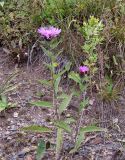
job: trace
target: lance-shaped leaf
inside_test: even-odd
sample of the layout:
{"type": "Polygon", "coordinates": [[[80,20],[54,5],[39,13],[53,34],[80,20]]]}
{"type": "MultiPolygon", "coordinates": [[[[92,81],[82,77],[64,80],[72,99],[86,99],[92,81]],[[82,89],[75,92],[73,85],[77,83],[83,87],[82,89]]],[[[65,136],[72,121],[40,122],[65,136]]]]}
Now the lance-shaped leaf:
{"type": "Polygon", "coordinates": [[[3,0],[0,2],[0,6],[2,6],[3,7],[5,2],[3,1],[5,0],[3,0]]]}
{"type": "Polygon", "coordinates": [[[55,57],[54,53],[48,50],[42,46],[42,49],[43,51],[53,62],[56,61],[56,57],[55,57]]]}
{"type": "Polygon", "coordinates": [[[32,125],[30,126],[29,126],[21,128],[21,130],[25,131],[36,132],[42,133],[47,132],[51,132],[53,131],[49,128],[44,126],[32,125]]]}
{"type": "Polygon", "coordinates": [[[50,86],[52,85],[52,81],[50,80],[38,80],[39,83],[43,85],[50,86]]]}
{"type": "Polygon", "coordinates": [[[66,118],[65,122],[68,124],[75,123],[75,119],[72,117],[68,118],[66,118]]]}
{"type": "Polygon", "coordinates": [[[49,64],[44,62],[44,65],[51,71],[53,71],[53,66],[49,64]]]}
{"type": "Polygon", "coordinates": [[[85,138],[85,136],[83,132],[81,130],[77,137],[76,141],[75,146],[70,152],[71,153],[73,153],[77,151],[80,147],[85,138]]]}
{"type": "Polygon", "coordinates": [[[95,126],[89,126],[85,127],[81,127],[78,135],[76,141],[74,149],[71,150],[70,153],[73,153],[77,151],[81,145],[82,141],[83,142],[85,138],[85,133],[90,132],[106,131],[106,129],[95,126]]]}
{"type": "Polygon", "coordinates": [[[3,100],[0,100],[0,112],[4,110],[8,107],[8,104],[7,97],[3,95],[1,95],[1,99],[3,100]]]}
{"type": "Polygon", "coordinates": [[[0,102],[0,112],[6,109],[7,105],[5,102],[1,101],[0,102]]]}
{"type": "Polygon", "coordinates": [[[58,77],[55,81],[54,84],[54,88],[56,96],[58,92],[59,85],[61,78],[62,77],[58,77]]]}
{"type": "Polygon", "coordinates": [[[79,111],[82,111],[89,103],[89,98],[88,98],[84,100],[80,103],[80,106],[79,111]]]}
{"type": "Polygon", "coordinates": [[[62,41],[61,40],[59,41],[52,41],[54,40],[50,41],[53,43],[50,43],[50,47],[51,49],[55,49],[62,41]]]}
{"type": "Polygon", "coordinates": [[[36,160],[41,160],[43,157],[45,153],[46,149],[46,145],[44,141],[45,140],[41,140],[38,145],[37,149],[36,160]]]}
{"type": "Polygon", "coordinates": [[[81,127],[80,130],[80,131],[85,133],[90,132],[95,132],[104,131],[108,131],[104,128],[102,128],[92,125],[94,126],[90,125],[92,126],[81,127]]]}
{"type": "Polygon", "coordinates": [[[59,112],[60,114],[64,111],[65,111],[69,104],[72,98],[73,94],[73,93],[69,95],[63,94],[62,98],[64,99],[62,101],[59,108],[59,112]]]}
{"type": "Polygon", "coordinates": [[[70,70],[71,64],[70,62],[66,64],[65,69],[64,69],[56,75],[54,75],[54,79],[58,79],[57,78],[62,76],[65,72],[70,70]]]}
{"type": "Polygon", "coordinates": [[[56,159],[60,158],[59,157],[60,152],[62,148],[63,140],[63,129],[61,128],[57,128],[57,132],[56,145],[56,159]]]}
{"type": "Polygon", "coordinates": [[[81,82],[81,78],[80,78],[79,74],[75,73],[76,72],[71,72],[68,76],[69,78],[75,81],[75,82],[80,84],[81,82]]]}
{"type": "Polygon", "coordinates": [[[54,122],[55,125],[56,126],[63,129],[68,132],[70,133],[71,132],[71,128],[70,127],[66,122],[62,121],[58,121],[54,122]]]}
{"type": "Polygon", "coordinates": [[[52,103],[51,102],[43,101],[37,101],[35,102],[30,102],[30,104],[38,107],[51,108],[52,108],[52,103]]]}

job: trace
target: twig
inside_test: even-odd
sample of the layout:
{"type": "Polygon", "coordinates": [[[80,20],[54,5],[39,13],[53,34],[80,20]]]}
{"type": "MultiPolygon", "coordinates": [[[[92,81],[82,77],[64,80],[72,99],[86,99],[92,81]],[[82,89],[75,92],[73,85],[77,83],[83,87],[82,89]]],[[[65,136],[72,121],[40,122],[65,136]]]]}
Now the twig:
{"type": "Polygon", "coordinates": [[[40,38],[39,37],[33,45],[30,52],[29,51],[28,55],[27,68],[28,70],[28,65],[31,64],[32,60],[32,55],[33,51],[36,46],[36,45],[40,38]]]}

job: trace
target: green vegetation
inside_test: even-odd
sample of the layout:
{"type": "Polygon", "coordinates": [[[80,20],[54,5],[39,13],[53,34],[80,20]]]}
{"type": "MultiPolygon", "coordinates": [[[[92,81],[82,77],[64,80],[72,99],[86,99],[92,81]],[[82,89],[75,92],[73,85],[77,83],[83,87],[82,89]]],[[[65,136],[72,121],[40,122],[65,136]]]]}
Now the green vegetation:
{"type": "MultiPolygon", "coordinates": [[[[43,51],[49,60],[49,62],[44,62],[46,69],[50,71],[50,80],[38,80],[42,84],[51,87],[52,91],[52,102],[42,101],[41,100],[30,103],[31,105],[48,109],[52,109],[54,115],[51,120],[54,131],[56,130],[56,137],[55,158],[58,160],[62,149],[64,140],[65,140],[64,135],[68,134],[70,141],[74,144],[74,148],[70,150],[70,154],[75,153],[80,147],[85,138],[86,133],[106,130],[98,127],[94,124],[86,126],[82,126],[82,122],[85,109],[89,105],[89,101],[95,93],[94,86],[98,92],[97,96],[102,101],[111,103],[119,99],[120,89],[118,79],[124,77],[125,67],[125,46],[125,4],[124,0],[47,0],[2,0],[0,3],[0,37],[1,45],[9,54],[14,60],[17,58],[21,59],[26,53],[31,62],[35,58],[31,55],[35,49],[43,51]],[[62,115],[67,109],[74,97],[79,102],[78,111],[78,118],[76,121],[72,116],[70,120],[62,115]],[[69,79],[74,83],[68,93],[59,89],[60,84],[63,79],[63,75],[67,73],[68,74],[67,79],[69,79]],[[56,68],[61,66],[58,60],[60,55],[68,57],[69,61],[64,66],[62,70],[56,72],[56,68]],[[73,66],[80,72],[71,71],[73,66]]],[[[11,89],[10,83],[7,81],[0,89],[0,111],[8,107],[7,99],[3,93],[11,89]]],[[[54,132],[51,128],[44,126],[33,125],[22,128],[24,131],[41,132],[39,133],[54,132]]],[[[43,157],[46,150],[46,145],[44,139],[38,144],[37,155],[37,159],[39,160],[43,157]]],[[[38,51],[36,55],[40,54],[38,51]]]]}

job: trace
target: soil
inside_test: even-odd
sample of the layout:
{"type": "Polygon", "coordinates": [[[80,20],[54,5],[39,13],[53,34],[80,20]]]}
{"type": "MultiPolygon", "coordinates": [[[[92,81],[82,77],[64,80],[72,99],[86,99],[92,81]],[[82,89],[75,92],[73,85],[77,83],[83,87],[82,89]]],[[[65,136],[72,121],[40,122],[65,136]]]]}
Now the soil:
{"type": "MultiPolygon", "coordinates": [[[[50,109],[44,109],[30,105],[30,101],[41,100],[46,100],[51,101],[51,89],[47,88],[42,85],[39,85],[38,80],[43,79],[49,79],[49,73],[43,66],[42,62],[27,67],[26,63],[20,67],[15,64],[9,59],[7,54],[5,54],[1,49],[0,54],[0,83],[3,83],[9,75],[12,75],[15,71],[18,72],[12,83],[18,87],[15,90],[8,93],[8,100],[11,104],[15,104],[15,107],[9,108],[4,111],[0,112],[0,160],[35,160],[36,151],[37,145],[40,139],[44,139],[49,146],[49,143],[55,145],[55,133],[43,134],[27,132],[20,130],[23,127],[35,124],[47,126],[52,128],[50,120],[53,116],[53,111],[50,109]]],[[[125,160],[125,150],[124,146],[125,140],[125,109],[125,105],[124,96],[120,96],[119,101],[117,101],[117,109],[115,103],[114,105],[105,103],[102,106],[102,102],[96,100],[96,97],[94,97],[94,103],[91,99],[90,106],[85,110],[83,125],[91,124],[95,123],[102,127],[107,128],[108,132],[104,133],[95,133],[87,134],[84,143],[77,153],[71,156],[69,155],[69,151],[73,148],[73,144],[68,141],[64,141],[63,149],[61,156],[58,160],[121,160],[125,160]]],[[[72,115],[77,119],[77,108],[73,105],[76,102],[72,102],[72,105],[69,106],[64,116],[68,115],[72,115]]],[[[44,160],[54,160],[54,149],[49,147],[45,155],[44,160]]],[[[124,95],[124,88],[121,94],[124,95]]],[[[66,89],[67,89],[67,86],[62,86],[66,89]]]]}

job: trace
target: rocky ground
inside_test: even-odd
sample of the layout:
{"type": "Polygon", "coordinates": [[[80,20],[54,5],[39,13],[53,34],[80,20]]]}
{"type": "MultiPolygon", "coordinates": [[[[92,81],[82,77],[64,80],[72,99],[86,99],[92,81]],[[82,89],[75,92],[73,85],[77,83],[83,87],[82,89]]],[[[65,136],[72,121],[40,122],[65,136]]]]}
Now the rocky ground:
{"type": "MultiPolygon", "coordinates": [[[[15,107],[7,109],[6,111],[0,113],[0,160],[35,160],[36,149],[39,139],[45,139],[49,143],[55,144],[55,138],[54,134],[49,134],[27,133],[20,131],[20,128],[32,124],[36,124],[40,125],[51,126],[50,120],[53,115],[53,111],[49,109],[50,110],[43,109],[36,107],[30,105],[29,102],[38,99],[41,94],[41,99],[51,101],[51,89],[46,88],[38,83],[37,80],[45,78],[48,78],[49,74],[44,68],[42,63],[38,63],[34,65],[27,68],[26,64],[18,68],[14,63],[13,64],[5,53],[1,51],[0,54],[0,83],[3,83],[8,76],[8,75],[12,75],[15,71],[18,72],[16,77],[13,81],[13,84],[19,86],[13,91],[8,94],[8,100],[11,104],[15,104],[15,107]]],[[[83,123],[85,125],[89,123],[90,124],[94,122],[98,123],[99,125],[108,129],[108,133],[103,133],[91,134],[87,135],[84,144],[80,149],[73,157],[69,157],[68,153],[73,146],[73,144],[69,142],[64,142],[63,150],[61,160],[117,160],[125,160],[125,150],[124,146],[125,140],[125,115],[124,90],[122,94],[118,103],[118,108],[114,109],[110,104],[104,104],[102,108],[101,102],[97,103],[95,99],[94,103],[90,103],[90,105],[85,114],[85,119],[83,123]],[[115,109],[118,112],[114,112],[115,109]]],[[[46,160],[50,160],[54,159],[54,154],[53,150],[49,148],[44,158],[46,160]]],[[[77,110],[73,106],[69,106],[67,113],[77,117],[77,110]]]]}

